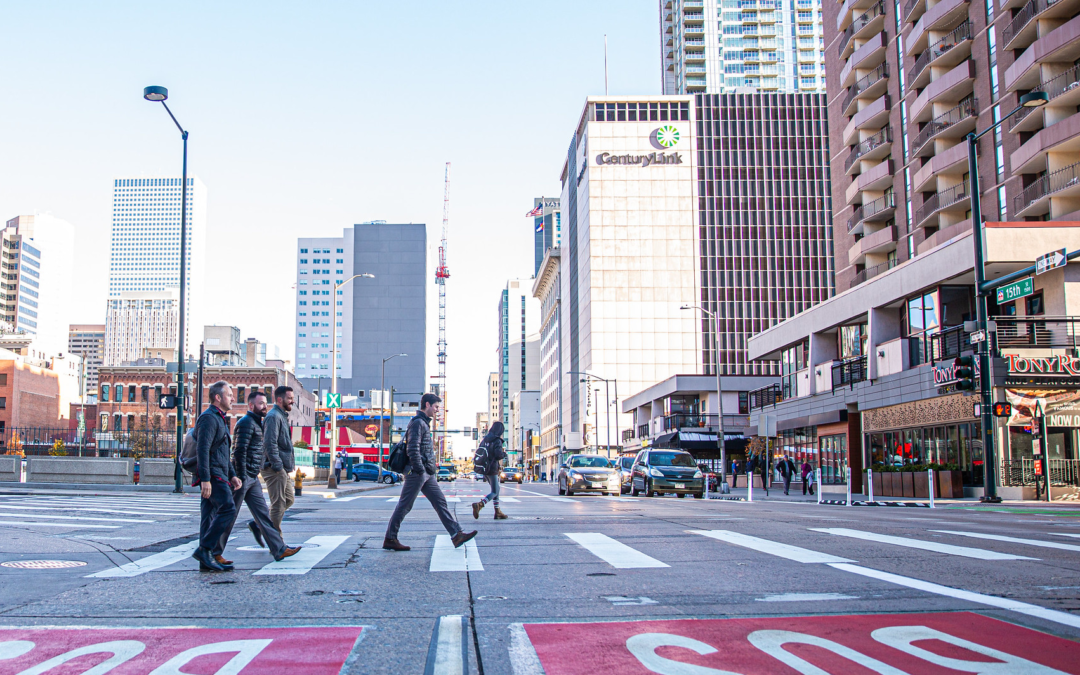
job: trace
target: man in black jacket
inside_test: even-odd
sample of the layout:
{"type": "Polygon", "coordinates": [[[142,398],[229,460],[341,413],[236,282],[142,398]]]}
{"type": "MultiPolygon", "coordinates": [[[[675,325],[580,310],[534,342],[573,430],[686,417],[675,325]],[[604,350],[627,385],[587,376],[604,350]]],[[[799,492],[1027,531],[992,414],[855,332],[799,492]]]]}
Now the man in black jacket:
{"type": "Polygon", "coordinates": [[[422,492],[433,507],[451,537],[455,549],[476,536],[476,531],[464,532],[449,509],[445,498],[437,481],[437,463],[430,431],[431,420],[436,416],[442,399],[431,393],[422,395],[420,410],[409,424],[406,433],[406,444],[409,462],[399,500],[386,531],[383,548],[388,550],[407,551],[411,549],[398,541],[398,533],[404,517],[409,513],[418,494],[422,492]]]}
{"type": "Polygon", "coordinates": [[[230,436],[225,414],[231,407],[234,398],[231,387],[226,381],[217,381],[209,387],[210,406],[197,419],[195,431],[197,460],[196,483],[200,485],[201,501],[200,543],[191,556],[200,562],[200,569],[219,572],[233,569],[232,565],[222,565],[213,556],[213,551],[236,518],[236,507],[231,494],[242,486],[241,480],[237,477],[230,456],[230,436]]]}
{"type": "Polygon", "coordinates": [[[788,495],[791,482],[796,470],[796,467],[794,463],[789,457],[785,455],[779,464],[777,468],[781,474],[784,485],[784,494],[788,495]]]}
{"type": "Polygon", "coordinates": [[[274,390],[275,404],[266,415],[263,427],[264,462],[262,468],[261,475],[266,485],[271,505],[270,510],[271,520],[280,533],[282,520],[286,510],[292,506],[295,500],[293,479],[290,475],[295,469],[294,456],[289,419],[289,414],[295,401],[292,387],[281,385],[274,390]]]}
{"type": "Polygon", "coordinates": [[[269,544],[270,551],[276,562],[296,554],[301,546],[286,547],[281,534],[272,522],[259,479],[259,475],[263,462],[263,420],[267,411],[266,394],[259,390],[252,390],[247,398],[248,413],[236,423],[233,446],[233,466],[237,477],[243,485],[233,493],[235,509],[233,519],[228,528],[221,536],[213,552],[215,560],[223,565],[232,563],[222,557],[241,505],[246,502],[253,519],[246,524],[259,546],[264,547],[269,544]]]}

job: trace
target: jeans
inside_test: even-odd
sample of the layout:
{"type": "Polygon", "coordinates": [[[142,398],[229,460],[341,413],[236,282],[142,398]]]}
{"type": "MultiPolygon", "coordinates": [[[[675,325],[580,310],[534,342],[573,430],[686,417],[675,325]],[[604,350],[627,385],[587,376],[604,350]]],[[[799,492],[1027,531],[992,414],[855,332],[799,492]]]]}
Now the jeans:
{"type": "Polygon", "coordinates": [[[214,550],[223,535],[227,538],[227,533],[236,517],[236,507],[234,503],[232,486],[226,481],[212,477],[210,483],[212,488],[210,498],[201,499],[200,509],[201,513],[200,526],[200,547],[209,552],[214,550]]]}
{"type": "Polygon", "coordinates": [[[267,491],[270,501],[270,517],[273,525],[280,533],[281,524],[285,511],[293,505],[295,500],[293,482],[288,473],[283,470],[275,471],[271,468],[265,468],[260,474],[266,484],[267,491]]]}
{"type": "Polygon", "coordinates": [[[246,503],[253,518],[252,522],[259,528],[271,553],[275,558],[280,556],[285,550],[286,546],[279,531],[272,522],[259,479],[255,477],[246,479],[240,489],[233,492],[233,498],[235,509],[228,528],[221,536],[216,546],[211,552],[216,555],[222,554],[225,549],[229,536],[235,524],[242,503],[246,503]]]}
{"type": "Polygon", "coordinates": [[[501,485],[498,473],[491,475],[485,475],[485,479],[491,487],[491,492],[483,498],[484,503],[491,502],[496,508],[500,508],[499,495],[501,491],[501,485]]]}
{"type": "Polygon", "coordinates": [[[790,474],[783,474],[783,478],[784,490],[785,495],[788,494],[792,477],[790,474]]]}
{"type": "Polygon", "coordinates": [[[422,472],[416,473],[411,470],[405,476],[399,500],[388,525],[385,537],[390,540],[396,540],[403,520],[411,510],[418,494],[423,493],[436,512],[446,530],[452,536],[456,535],[463,530],[449,510],[445,497],[437,482],[436,476],[422,472]]]}

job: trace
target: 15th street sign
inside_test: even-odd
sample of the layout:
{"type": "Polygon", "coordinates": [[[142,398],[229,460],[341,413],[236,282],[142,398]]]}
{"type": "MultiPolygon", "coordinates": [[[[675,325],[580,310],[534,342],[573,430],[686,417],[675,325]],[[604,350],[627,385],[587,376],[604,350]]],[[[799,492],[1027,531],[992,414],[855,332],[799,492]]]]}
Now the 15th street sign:
{"type": "Polygon", "coordinates": [[[1033,295],[1033,278],[1029,277],[1007,285],[1002,286],[997,289],[996,298],[998,304],[1004,304],[1029,295],[1033,295]]]}
{"type": "Polygon", "coordinates": [[[1066,249],[1062,248],[1039,257],[1036,262],[1036,275],[1041,274],[1065,265],[1066,263],[1066,249]]]}

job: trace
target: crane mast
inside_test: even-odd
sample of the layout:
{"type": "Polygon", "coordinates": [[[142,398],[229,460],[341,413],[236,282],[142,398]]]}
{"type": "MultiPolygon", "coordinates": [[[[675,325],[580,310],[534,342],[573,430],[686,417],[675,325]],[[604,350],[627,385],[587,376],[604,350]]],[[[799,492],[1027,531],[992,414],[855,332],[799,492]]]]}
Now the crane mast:
{"type": "Polygon", "coordinates": [[[438,326],[439,330],[438,347],[438,394],[443,400],[436,422],[439,432],[439,455],[440,461],[446,460],[446,437],[445,433],[448,410],[448,402],[446,388],[446,363],[447,351],[446,328],[446,281],[450,276],[447,264],[447,244],[449,217],[450,161],[445,165],[444,190],[444,204],[442,226],[442,234],[439,249],[439,259],[435,275],[439,293],[439,311],[438,326]]]}

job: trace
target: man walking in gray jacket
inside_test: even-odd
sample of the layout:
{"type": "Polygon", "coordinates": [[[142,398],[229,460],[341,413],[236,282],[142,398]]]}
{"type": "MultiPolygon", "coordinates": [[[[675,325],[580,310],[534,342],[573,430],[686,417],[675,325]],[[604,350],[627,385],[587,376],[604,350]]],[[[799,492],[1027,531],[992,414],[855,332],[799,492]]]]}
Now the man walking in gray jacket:
{"type": "Polygon", "coordinates": [[[476,536],[477,531],[464,532],[449,509],[444,495],[437,481],[437,463],[430,430],[431,420],[437,415],[441,398],[429,393],[422,396],[420,410],[410,423],[406,431],[406,444],[409,462],[398,503],[388,525],[383,544],[384,550],[407,551],[411,548],[399,542],[398,533],[404,517],[409,513],[418,494],[422,492],[434,509],[451,537],[455,548],[459,547],[476,536]]]}
{"type": "Polygon", "coordinates": [[[264,460],[261,475],[266,485],[271,504],[270,515],[273,525],[281,533],[281,524],[285,511],[292,506],[295,500],[293,482],[289,475],[295,468],[292,440],[288,417],[294,402],[293,388],[283,385],[277,387],[274,391],[275,404],[266,416],[263,426],[263,434],[264,460]]]}

